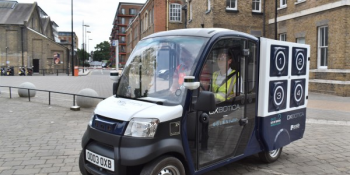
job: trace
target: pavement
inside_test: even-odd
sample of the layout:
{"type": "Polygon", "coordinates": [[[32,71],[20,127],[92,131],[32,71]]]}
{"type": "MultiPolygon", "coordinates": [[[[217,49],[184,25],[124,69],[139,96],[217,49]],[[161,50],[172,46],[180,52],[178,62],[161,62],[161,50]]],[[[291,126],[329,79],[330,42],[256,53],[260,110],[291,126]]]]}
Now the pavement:
{"type": "MultiPolygon", "coordinates": [[[[78,159],[81,148],[81,139],[94,108],[83,108],[79,111],[72,111],[68,108],[73,104],[70,96],[52,96],[52,104],[48,106],[47,93],[39,93],[30,101],[26,98],[20,98],[14,89],[12,99],[9,98],[8,88],[0,88],[0,175],[20,174],[53,175],[79,175],[78,159]]],[[[221,175],[240,174],[249,175],[272,174],[350,174],[350,97],[343,97],[314,93],[309,93],[306,131],[303,139],[294,142],[284,147],[283,152],[279,160],[271,164],[265,164],[260,162],[255,155],[204,174],[207,175],[221,175]]],[[[90,75],[74,77],[70,76],[59,76],[55,77],[49,76],[15,77],[0,77],[0,85],[17,86],[21,83],[28,81],[34,83],[38,89],[54,90],[62,92],[77,93],[80,89],[91,88],[97,91],[101,96],[109,97],[112,92],[112,82],[107,75],[95,76],[90,75]]]]}

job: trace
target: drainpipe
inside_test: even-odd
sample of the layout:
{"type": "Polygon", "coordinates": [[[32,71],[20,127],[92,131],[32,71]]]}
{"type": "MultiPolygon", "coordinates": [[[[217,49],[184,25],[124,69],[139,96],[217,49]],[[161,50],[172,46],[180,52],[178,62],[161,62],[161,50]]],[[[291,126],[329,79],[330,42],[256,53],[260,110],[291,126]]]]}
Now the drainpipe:
{"type": "Polygon", "coordinates": [[[266,0],[264,0],[264,4],[263,17],[263,37],[266,37],[265,30],[266,32],[265,24],[266,26],[266,0]]]}
{"type": "Polygon", "coordinates": [[[275,0],[275,40],[277,40],[277,0],[275,0]]]}
{"type": "Polygon", "coordinates": [[[22,25],[21,30],[21,43],[22,57],[22,67],[24,67],[24,35],[23,37],[24,33],[24,28],[22,25]]]}
{"type": "Polygon", "coordinates": [[[169,0],[167,0],[167,6],[166,10],[167,8],[166,13],[166,18],[167,16],[166,23],[166,29],[168,32],[168,27],[169,23],[168,25],[169,21],[169,0]]]}

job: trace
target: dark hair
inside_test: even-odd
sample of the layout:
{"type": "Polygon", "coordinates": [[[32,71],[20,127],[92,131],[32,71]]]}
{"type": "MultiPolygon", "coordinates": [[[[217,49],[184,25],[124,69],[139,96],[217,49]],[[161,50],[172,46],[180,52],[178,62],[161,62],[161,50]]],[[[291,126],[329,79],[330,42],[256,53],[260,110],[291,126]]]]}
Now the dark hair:
{"type": "Polygon", "coordinates": [[[240,62],[240,58],[243,54],[243,52],[241,46],[233,46],[235,47],[231,47],[229,50],[229,56],[232,60],[230,65],[229,65],[231,69],[235,69],[238,65],[240,62]]]}

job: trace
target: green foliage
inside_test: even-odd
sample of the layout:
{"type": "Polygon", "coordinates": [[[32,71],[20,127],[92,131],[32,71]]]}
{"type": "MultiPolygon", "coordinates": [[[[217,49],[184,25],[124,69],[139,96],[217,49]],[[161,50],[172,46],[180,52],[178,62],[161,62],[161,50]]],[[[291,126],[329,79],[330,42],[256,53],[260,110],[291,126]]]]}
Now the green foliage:
{"type": "Polygon", "coordinates": [[[79,65],[82,65],[84,61],[82,60],[85,58],[85,61],[87,61],[90,55],[90,54],[87,53],[85,49],[83,53],[83,50],[82,49],[78,49],[77,52],[78,59],[79,61],[79,65]],[[82,56],[86,56],[84,57],[82,56]]]}
{"type": "Polygon", "coordinates": [[[93,57],[94,62],[95,61],[100,61],[104,60],[109,59],[110,55],[110,46],[109,42],[105,41],[103,42],[99,43],[101,44],[96,45],[93,57]]]}

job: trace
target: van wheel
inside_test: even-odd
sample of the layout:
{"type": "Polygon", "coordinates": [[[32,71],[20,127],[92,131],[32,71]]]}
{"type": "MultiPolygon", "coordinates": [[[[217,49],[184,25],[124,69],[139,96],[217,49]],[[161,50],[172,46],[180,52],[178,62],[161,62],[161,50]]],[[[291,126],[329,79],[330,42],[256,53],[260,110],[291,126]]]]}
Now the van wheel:
{"type": "Polygon", "coordinates": [[[82,174],[83,175],[92,175],[86,171],[84,164],[84,153],[82,150],[79,158],[79,167],[80,171],[82,174]]]}
{"type": "Polygon", "coordinates": [[[282,147],[277,149],[269,151],[264,151],[259,153],[259,156],[262,161],[266,163],[271,163],[276,161],[280,156],[282,152],[282,148],[284,147],[282,147]]]}
{"type": "Polygon", "coordinates": [[[185,175],[185,170],[180,160],[174,157],[170,156],[163,156],[145,165],[142,170],[140,174],[141,175],[185,175]]]}

